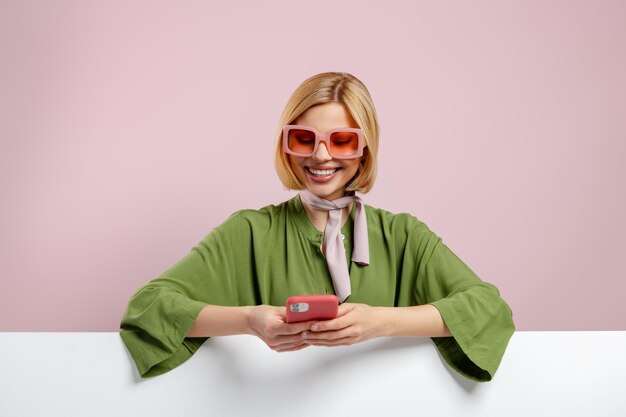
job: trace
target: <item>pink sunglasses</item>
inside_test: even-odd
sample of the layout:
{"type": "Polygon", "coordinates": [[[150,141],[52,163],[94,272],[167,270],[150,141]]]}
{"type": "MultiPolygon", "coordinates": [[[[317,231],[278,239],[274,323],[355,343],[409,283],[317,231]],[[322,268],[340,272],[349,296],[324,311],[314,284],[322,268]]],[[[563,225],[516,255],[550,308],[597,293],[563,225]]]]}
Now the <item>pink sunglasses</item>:
{"type": "Polygon", "coordinates": [[[338,159],[350,159],[359,157],[363,155],[363,134],[362,129],[354,128],[339,128],[331,130],[324,135],[320,134],[317,130],[309,126],[297,125],[285,125],[283,128],[283,151],[288,154],[301,157],[308,157],[314,155],[320,142],[324,142],[327,150],[332,157],[338,159]]]}

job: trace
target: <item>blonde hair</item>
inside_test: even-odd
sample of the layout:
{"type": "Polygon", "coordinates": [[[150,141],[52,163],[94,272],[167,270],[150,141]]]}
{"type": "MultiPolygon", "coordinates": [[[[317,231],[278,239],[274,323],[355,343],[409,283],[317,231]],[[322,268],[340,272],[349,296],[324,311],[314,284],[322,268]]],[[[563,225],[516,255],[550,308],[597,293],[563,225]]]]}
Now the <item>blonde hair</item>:
{"type": "Polygon", "coordinates": [[[346,187],[346,191],[350,192],[355,191],[366,193],[372,189],[377,173],[377,158],[379,135],[379,127],[375,107],[366,86],[358,79],[350,74],[342,72],[328,72],[315,75],[307,79],[292,93],[280,118],[275,145],[275,167],[281,181],[287,189],[302,189],[305,187],[293,170],[288,155],[283,152],[282,145],[282,129],[284,125],[291,124],[308,109],[316,105],[332,102],[342,103],[346,109],[363,132],[365,146],[359,170],[353,179],[346,187]]]}

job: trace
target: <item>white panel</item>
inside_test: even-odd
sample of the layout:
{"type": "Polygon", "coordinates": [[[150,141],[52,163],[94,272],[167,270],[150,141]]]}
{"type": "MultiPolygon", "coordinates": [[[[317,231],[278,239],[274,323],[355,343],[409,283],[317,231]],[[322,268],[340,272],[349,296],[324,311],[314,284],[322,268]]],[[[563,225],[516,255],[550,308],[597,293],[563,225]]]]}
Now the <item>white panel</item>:
{"type": "Polygon", "coordinates": [[[251,335],[211,339],[187,362],[169,373],[141,381],[118,333],[0,333],[0,416],[188,416],[193,414],[217,416],[368,416],[591,416],[626,416],[626,332],[615,332],[517,332],[512,338],[501,366],[493,381],[486,383],[475,383],[456,374],[442,361],[430,339],[380,339],[349,347],[332,348],[312,347],[298,352],[275,353],[251,335]]]}

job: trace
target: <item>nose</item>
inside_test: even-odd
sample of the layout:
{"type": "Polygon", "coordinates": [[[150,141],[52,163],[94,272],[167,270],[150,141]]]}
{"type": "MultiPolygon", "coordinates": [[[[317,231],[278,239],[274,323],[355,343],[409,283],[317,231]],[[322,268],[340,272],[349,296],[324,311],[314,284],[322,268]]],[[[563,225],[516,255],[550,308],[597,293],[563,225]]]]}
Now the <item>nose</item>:
{"type": "Polygon", "coordinates": [[[317,149],[313,155],[313,159],[317,161],[328,161],[333,159],[331,155],[329,153],[325,143],[324,142],[320,142],[317,148],[317,149]]]}

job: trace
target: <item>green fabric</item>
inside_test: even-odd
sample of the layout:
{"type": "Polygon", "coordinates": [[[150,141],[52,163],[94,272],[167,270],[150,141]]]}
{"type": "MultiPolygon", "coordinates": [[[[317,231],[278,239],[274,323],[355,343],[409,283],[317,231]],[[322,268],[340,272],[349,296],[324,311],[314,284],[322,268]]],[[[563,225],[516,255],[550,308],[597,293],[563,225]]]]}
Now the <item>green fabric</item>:
{"type": "MultiPolygon", "coordinates": [[[[321,248],[322,234],[310,223],[298,195],[286,202],[256,210],[242,210],[233,214],[192,249],[190,253],[160,276],[139,289],[131,299],[121,324],[120,333],[142,377],[154,376],[171,370],[191,357],[207,338],[185,338],[201,309],[207,304],[236,306],[264,304],[282,306],[290,295],[334,293],[333,286],[321,248]]],[[[511,311],[494,286],[483,281],[464,263],[423,223],[409,214],[395,214],[366,205],[371,265],[363,266],[350,262],[354,211],[342,229],[351,279],[352,293],[345,302],[363,303],[375,306],[411,306],[431,303],[439,310],[453,337],[432,338],[441,355],[452,368],[469,378],[480,381],[490,380],[496,372],[514,328],[511,311]]]]}

